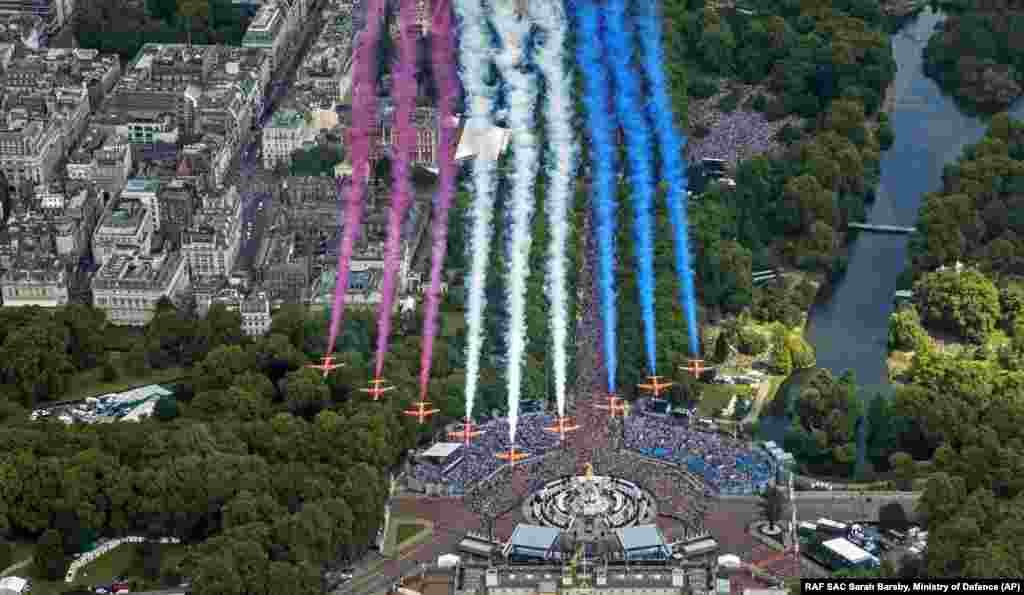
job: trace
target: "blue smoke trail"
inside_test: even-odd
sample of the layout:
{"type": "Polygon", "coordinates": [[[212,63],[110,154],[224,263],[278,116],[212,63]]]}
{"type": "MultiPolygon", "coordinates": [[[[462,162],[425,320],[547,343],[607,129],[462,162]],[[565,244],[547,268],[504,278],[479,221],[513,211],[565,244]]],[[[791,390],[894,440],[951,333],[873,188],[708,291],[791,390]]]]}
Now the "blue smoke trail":
{"type": "Polygon", "coordinates": [[[594,170],[595,210],[598,256],[598,277],[600,304],[602,311],[604,354],[609,392],[614,392],[616,387],[617,355],[616,325],[617,321],[614,268],[615,248],[615,222],[617,203],[615,192],[615,162],[609,113],[608,79],[602,59],[603,52],[598,9],[590,0],[581,0],[575,6],[577,19],[579,23],[576,48],[577,62],[584,74],[584,102],[587,126],[591,142],[591,153],[594,170]]]}
{"type": "Polygon", "coordinates": [[[639,0],[636,23],[642,54],[641,61],[649,86],[650,101],[648,109],[659,144],[659,155],[668,189],[666,198],[675,239],[675,263],[681,286],[683,303],[688,329],[690,351],[693,357],[700,357],[697,322],[697,307],[689,245],[687,213],[687,182],[683,151],[686,140],[676,129],[663,68],[661,31],[658,16],[657,0],[639,0]]]}
{"type": "Polygon", "coordinates": [[[626,25],[625,0],[610,0],[605,7],[609,58],[615,86],[615,108],[624,133],[634,215],[634,234],[636,246],[637,282],[643,324],[648,373],[652,375],[656,374],[656,333],[654,309],[653,225],[651,215],[654,199],[654,189],[651,173],[651,142],[648,123],[643,112],[638,109],[640,105],[640,82],[632,67],[633,31],[626,25]]]}

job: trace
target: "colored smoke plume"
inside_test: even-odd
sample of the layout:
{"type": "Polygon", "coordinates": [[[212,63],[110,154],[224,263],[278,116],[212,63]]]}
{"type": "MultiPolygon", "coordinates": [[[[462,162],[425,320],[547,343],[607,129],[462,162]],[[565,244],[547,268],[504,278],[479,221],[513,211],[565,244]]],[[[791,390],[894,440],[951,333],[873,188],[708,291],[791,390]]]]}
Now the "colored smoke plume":
{"type": "Polygon", "coordinates": [[[561,0],[535,0],[533,6],[536,13],[536,21],[544,27],[545,40],[537,49],[536,61],[547,84],[545,122],[553,163],[553,173],[550,177],[546,207],[550,231],[547,268],[547,293],[551,308],[549,321],[552,337],[552,354],[554,387],[559,417],[565,416],[565,398],[567,378],[567,355],[566,348],[569,324],[567,270],[568,262],[567,251],[570,229],[570,207],[573,196],[572,184],[576,170],[577,149],[572,129],[572,77],[564,64],[567,33],[567,19],[561,0]]]}
{"type": "Polygon", "coordinates": [[[530,272],[531,224],[535,206],[534,186],[539,162],[539,154],[536,137],[533,132],[534,122],[533,114],[538,96],[537,81],[526,69],[526,46],[531,20],[516,15],[512,2],[496,2],[494,23],[502,42],[502,52],[496,57],[501,75],[508,87],[508,119],[514,156],[511,184],[511,218],[509,263],[507,275],[509,322],[506,363],[507,367],[509,431],[510,444],[515,444],[526,341],[526,314],[527,282],[530,272]]]}
{"type": "Polygon", "coordinates": [[[615,239],[617,200],[615,193],[615,156],[613,142],[613,131],[609,117],[610,105],[607,89],[610,85],[602,60],[603,46],[598,7],[591,0],[582,0],[576,3],[576,16],[578,24],[576,43],[576,60],[584,75],[584,103],[586,115],[586,126],[590,139],[591,161],[594,169],[592,183],[595,196],[595,224],[598,258],[597,276],[601,308],[603,352],[609,392],[615,392],[617,365],[617,339],[616,330],[617,318],[614,268],[615,264],[615,239]]]}
{"type": "MultiPolygon", "coordinates": [[[[471,174],[473,194],[469,250],[470,254],[470,269],[467,281],[467,313],[466,382],[465,386],[466,416],[471,418],[478,383],[480,358],[483,340],[483,319],[487,270],[489,264],[495,187],[495,162],[486,158],[473,159],[471,174]]],[[[491,123],[494,100],[494,88],[485,82],[492,63],[494,51],[488,38],[484,9],[480,0],[455,0],[455,6],[461,21],[461,31],[459,47],[459,60],[469,113],[465,134],[486,131],[491,123]]]]}
{"type": "Polygon", "coordinates": [[[637,27],[641,49],[641,63],[648,82],[651,100],[648,104],[648,110],[657,135],[664,178],[668,187],[666,196],[675,242],[675,264],[681,287],[681,295],[688,331],[689,346],[692,357],[700,357],[697,321],[697,307],[689,242],[689,230],[687,212],[688,203],[686,169],[683,152],[686,139],[676,129],[666,83],[662,53],[662,38],[656,0],[638,0],[637,27]]]}
{"type": "Polygon", "coordinates": [[[416,16],[415,0],[401,0],[399,14],[400,33],[399,56],[393,79],[395,100],[394,125],[396,136],[392,149],[392,193],[388,219],[388,231],[386,240],[382,286],[382,299],[378,313],[378,331],[375,376],[380,377],[383,371],[384,359],[388,349],[396,294],[396,280],[400,258],[403,222],[411,203],[410,161],[412,152],[416,148],[417,132],[411,121],[417,94],[416,68],[417,56],[417,43],[413,26],[416,16]]]}
{"type": "MultiPolygon", "coordinates": [[[[331,318],[327,355],[334,351],[342,320],[351,259],[362,219],[364,200],[369,171],[369,149],[377,105],[375,56],[378,46],[384,6],[382,0],[369,0],[367,8],[367,25],[360,37],[355,57],[355,71],[353,113],[354,126],[350,128],[349,136],[350,156],[353,172],[352,179],[348,185],[342,236],[340,241],[334,300],[331,318]]],[[[339,193],[343,192],[344,184],[340,178],[337,183],[339,193]]]]}
{"type": "Polygon", "coordinates": [[[626,22],[625,0],[609,0],[605,8],[609,61],[613,75],[615,92],[614,102],[619,121],[624,133],[630,185],[630,194],[634,212],[634,234],[638,295],[643,325],[648,374],[656,375],[656,330],[654,308],[653,224],[652,217],[654,190],[651,169],[651,141],[648,123],[643,112],[638,109],[641,104],[640,83],[632,68],[633,31],[626,22]]]}
{"type": "Polygon", "coordinates": [[[440,0],[436,5],[432,23],[432,72],[439,89],[438,115],[440,123],[440,134],[438,151],[439,191],[434,204],[430,277],[426,298],[421,357],[420,386],[421,401],[426,399],[432,361],[434,341],[438,331],[437,322],[440,302],[443,264],[446,256],[449,212],[455,190],[456,173],[454,160],[453,133],[453,107],[458,91],[453,64],[453,34],[451,18],[451,6],[447,0],[440,0]]]}

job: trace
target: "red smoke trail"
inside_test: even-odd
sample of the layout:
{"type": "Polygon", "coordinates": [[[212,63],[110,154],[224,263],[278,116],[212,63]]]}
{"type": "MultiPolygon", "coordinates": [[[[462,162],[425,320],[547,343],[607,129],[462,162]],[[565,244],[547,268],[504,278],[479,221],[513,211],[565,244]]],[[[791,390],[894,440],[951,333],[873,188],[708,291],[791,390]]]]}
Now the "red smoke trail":
{"type": "Polygon", "coordinates": [[[415,0],[401,0],[398,19],[400,32],[399,57],[393,77],[393,94],[395,98],[395,108],[393,126],[396,136],[392,145],[392,194],[388,222],[388,233],[386,241],[382,287],[382,300],[378,313],[378,337],[376,357],[376,377],[381,377],[385,353],[388,349],[396,286],[396,279],[401,247],[402,224],[410,204],[410,159],[412,151],[416,148],[417,133],[411,122],[417,94],[415,72],[417,57],[417,42],[412,28],[415,20],[415,0]]]}
{"type": "Polygon", "coordinates": [[[454,161],[453,132],[454,127],[452,109],[458,92],[454,69],[454,50],[451,8],[448,0],[440,0],[437,5],[432,24],[432,71],[439,91],[438,114],[440,125],[439,143],[437,157],[439,173],[439,191],[434,205],[433,218],[430,282],[426,298],[420,378],[421,401],[426,399],[432,360],[434,340],[437,333],[437,320],[440,301],[442,269],[447,249],[448,215],[455,189],[456,173],[454,161]]]}
{"type": "MultiPolygon", "coordinates": [[[[376,129],[377,97],[376,86],[376,51],[379,44],[380,31],[383,14],[383,0],[369,0],[367,8],[367,24],[355,56],[354,94],[348,143],[351,148],[350,161],[353,167],[352,181],[348,184],[344,226],[340,243],[334,301],[327,354],[333,353],[341,324],[352,254],[362,219],[364,200],[369,171],[369,159],[371,136],[376,129]]],[[[337,181],[339,193],[343,191],[343,183],[340,177],[337,181]]]]}

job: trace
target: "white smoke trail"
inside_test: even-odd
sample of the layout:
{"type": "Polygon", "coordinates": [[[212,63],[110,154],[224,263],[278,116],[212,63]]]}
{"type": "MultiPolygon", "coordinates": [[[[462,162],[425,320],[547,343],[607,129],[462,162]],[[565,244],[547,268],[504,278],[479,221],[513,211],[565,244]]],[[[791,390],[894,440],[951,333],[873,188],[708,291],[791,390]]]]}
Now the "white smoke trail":
{"type": "Polygon", "coordinates": [[[567,17],[561,0],[538,0],[532,5],[537,23],[544,27],[545,38],[537,50],[537,64],[547,83],[547,107],[545,117],[548,140],[554,158],[554,172],[550,179],[550,186],[546,204],[550,230],[546,287],[551,307],[549,323],[552,335],[554,382],[559,417],[565,416],[565,396],[567,376],[567,360],[566,347],[568,332],[567,245],[570,231],[569,208],[572,197],[572,182],[576,168],[577,150],[572,133],[572,79],[564,64],[564,56],[567,33],[567,17]]]}
{"type": "Polygon", "coordinates": [[[526,337],[525,306],[531,242],[531,221],[534,209],[534,183],[538,167],[538,153],[536,137],[533,133],[533,117],[537,96],[536,79],[525,70],[525,47],[532,20],[517,14],[512,0],[495,0],[494,22],[502,42],[502,50],[495,59],[509,91],[509,125],[514,156],[514,169],[511,181],[511,240],[508,275],[508,303],[510,320],[507,354],[509,433],[510,444],[515,444],[526,337]]]}
{"type": "MultiPolygon", "coordinates": [[[[495,183],[496,160],[479,152],[473,161],[471,174],[473,187],[472,226],[469,246],[471,257],[468,283],[466,369],[465,397],[466,401],[466,416],[471,418],[478,383],[480,357],[483,340],[483,317],[487,269],[489,264],[495,183]]],[[[494,52],[485,27],[486,19],[481,0],[455,0],[454,5],[461,23],[459,50],[463,84],[469,109],[469,117],[464,134],[476,134],[479,139],[490,128],[494,99],[494,89],[485,82],[494,52]]]]}

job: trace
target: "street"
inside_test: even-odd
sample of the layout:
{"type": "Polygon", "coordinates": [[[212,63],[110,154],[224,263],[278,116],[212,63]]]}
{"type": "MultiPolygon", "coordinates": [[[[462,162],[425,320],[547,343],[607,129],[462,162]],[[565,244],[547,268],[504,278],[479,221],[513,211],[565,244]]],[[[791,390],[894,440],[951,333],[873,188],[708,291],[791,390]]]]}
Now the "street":
{"type": "Polygon", "coordinates": [[[279,68],[279,75],[271,83],[270,91],[248,145],[241,149],[226,178],[226,185],[235,185],[243,203],[241,245],[235,267],[236,271],[251,270],[260,264],[256,261],[262,243],[273,220],[273,215],[281,181],[275,174],[263,168],[261,146],[261,130],[293,85],[301,62],[320,30],[319,7],[313,6],[302,30],[292,45],[299,46],[297,51],[289,51],[290,60],[279,68]]]}

